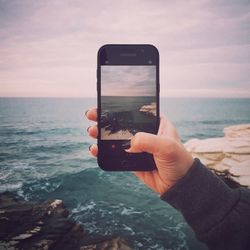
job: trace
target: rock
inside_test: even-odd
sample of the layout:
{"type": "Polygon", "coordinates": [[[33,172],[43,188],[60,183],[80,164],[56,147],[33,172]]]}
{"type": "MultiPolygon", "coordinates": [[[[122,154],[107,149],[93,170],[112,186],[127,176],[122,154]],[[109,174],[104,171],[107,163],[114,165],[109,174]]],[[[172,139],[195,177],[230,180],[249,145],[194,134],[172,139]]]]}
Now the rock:
{"type": "Polygon", "coordinates": [[[85,246],[83,246],[79,249],[82,250],[97,250],[95,249],[102,250],[114,249],[125,250],[131,250],[131,248],[126,244],[128,243],[119,237],[116,238],[114,238],[108,241],[102,242],[96,244],[92,244],[85,246]]]}
{"type": "Polygon", "coordinates": [[[142,112],[146,113],[147,114],[154,114],[152,115],[156,116],[156,103],[152,103],[149,105],[144,105],[141,107],[139,111],[142,112]]]}
{"type": "Polygon", "coordinates": [[[224,129],[224,133],[227,138],[240,138],[249,142],[250,130],[250,124],[240,124],[242,125],[237,125],[228,127],[224,129]]]}
{"type": "Polygon", "coordinates": [[[193,156],[198,158],[206,165],[211,169],[215,170],[215,173],[221,177],[218,173],[221,173],[227,176],[226,180],[237,181],[240,185],[250,187],[250,124],[244,124],[242,125],[231,126],[224,129],[225,136],[223,137],[204,139],[203,140],[195,139],[190,140],[184,144],[186,148],[193,156]]]}
{"type": "Polygon", "coordinates": [[[34,235],[32,234],[28,233],[30,234],[25,233],[23,234],[21,234],[17,236],[12,238],[14,240],[23,240],[31,237],[32,236],[34,235]]]}
{"type": "Polygon", "coordinates": [[[126,241],[118,237],[110,236],[89,236],[84,230],[83,226],[67,218],[69,213],[61,200],[48,201],[41,203],[37,203],[25,201],[11,193],[8,192],[0,194],[0,249],[50,249],[60,250],[67,249],[73,250],[78,249],[98,249],[127,250],[131,249],[126,241]]]}
{"type": "Polygon", "coordinates": [[[247,160],[243,162],[238,164],[235,164],[235,166],[231,167],[230,171],[233,175],[238,176],[250,176],[250,160],[247,160]]]}

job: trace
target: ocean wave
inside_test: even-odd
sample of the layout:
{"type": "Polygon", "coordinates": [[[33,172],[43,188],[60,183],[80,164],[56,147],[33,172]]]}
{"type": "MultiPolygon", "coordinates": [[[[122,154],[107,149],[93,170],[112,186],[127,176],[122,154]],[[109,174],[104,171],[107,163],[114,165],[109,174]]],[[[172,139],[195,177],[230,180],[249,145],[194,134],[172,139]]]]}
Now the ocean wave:
{"type": "MultiPolygon", "coordinates": [[[[124,185],[129,179],[124,180],[120,179],[123,175],[114,173],[112,182],[107,178],[99,179],[99,169],[87,169],[78,173],[66,173],[56,177],[36,181],[36,182],[24,184],[20,192],[22,196],[29,200],[63,199],[70,212],[72,218],[83,224],[85,230],[91,234],[113,235],[115,234],[120,235],[130,241],[133,249],[178,249],[178,246],[184,246],[185,237],[186,224],[178,224],[181,218],[172,215],[171,211],[160,203],[156,206],[155,202],[150,203],[146,202],[149,197],[146,191],[141,191],[137,196],[134,192],[131,196],[132,190],[136,184],[132,182],[131,187],[126,189],[124,185]],[[167,231],[162,230],[161,222],[164,221],[163,225],[172,225],[172,228],[167,231]],[[163,216],[160,209],[165,211],[163,216]],[[138,197],[142,200],[138,204],[138,197]],[[114,183],[120,184],[114,187],[114,183]],[[171,242],[167,241],[170,237],[171,242]],[[139,247],[142,243],[143,247],[139,247]]],[[[103,172],[102,177],[112,174],[103,172]]],[[[133,175],[128,175],[127,178],[133,179],[133,175]]]]}
{"type": "Polygon", "coordinates": [[[74,150],[79,150],[83,151],[84,149],[85,148],[89,146],[90,145],[86,142],[77,142],[69,141],[66,141],[62,142],[53,142],[55,143],[50,142],[50,144],[45,142],[45,144],[39,143],[40,144],[37,143],[34,145],[25,149],[26,152],[29,153],[29,152],[34,154],[35,153],[50,153],[48,154],[56,153],[63,154],[61,153],[67,152],[67,154],[71,154],[69,153],[76,151],[74,150]]]}
{"type": "Polygon", "coordinates": [[[0,172],[0,182],[1,180],[5,180],[12,174],[9,172],[0,172]]]}
{"type": "Polygon", "coordinates": [[[30,127],[32,126],[22,128],[20,127],[16,127],[12,126],[9,124],[5,125],[7,126],[1,126],[0,132],[0,136],[15,136],[13,135],[20,136],[28,136],[41,135],[45,136],[58,135],[69,135],[71,136],[76,135],[80,135],[82,131],[77,128],[70,128],[72,127],[64,128],[58,128],[60,127],[54,128],[45,128],[43,124],[42,128],[36,127],[30,127]]]}
{"type": "Polygon", "coordinates": [[[129,232],[131,236],[132,235],[135,235],[136,234],[134,230],[133,231],[132,227],[127,226],[129,225],[122,224],[122,225],[124,229],[125,230],[129,232]]]}
{"type": "Polygon", "coordinates": [[[96,205],[96,203],[92,200],[87,204],[82,205],[81,203],[77,205],[77,207],[72,209],[72,214],[76,214],[81,213],[85,211],[87,211],[93,209],[96,205]]]}
{"type": "Polygon", "coordinates": [[[41,173],[37,172],[37,169],[33,166],[29,165],[29,163],[25,162],[11,162],[8,164],[0,164],[1,173],[0,176],[0,183],[1,189],[0,187],[1,192],[10,191],[17,191],[21,189],[25,183],[29,182],[31,179],[36,180],[45,176],[41,173]]]}
{"type": "Polygon", "coordinates": [[[23,183],[21,182],[18,182],[14,183],[10,184],[10,183],[3,184],[1,185],[0,183],[0,193],[4,192],[9,191],[11,192],[16,191],[22,187],[23,183]]]}
{"type": "Polygon", "coordinates": [[[229,124],[233,123],[232,119],[231,121],[219,120],[201,120],[203,121],[199,121],[199,123],[207,125],[215,125],[226,124],[230,123],[229,124]]]}
{"type": "MultiPolygon", "coordinates": [[[[182,249],[188,249],[188,243],[194,249],[203,249],[193,236],[190,229],[179,214],[172,208],[159,200],[154,193],[150,191],[130,173],[118,173],[101,171],[97,166],[96,159],[91,157],[88,151],[88,146],[92,142],[85,129],[91,124],[86,119],[82,119],[81,114],[96,102],[95,98],[78,100],[68,99],[6,99],[1,104],[0,114],[1,118],[0,131],[0,191],[14,191],[28,200],[62,199],[71,213],[72,218],[83,224],[85,229],[93,233],[112,235],[116,234],[128,239],[134,249],[171,249],[175,250],[182,249]]],[[[207,100],[199,99],[167,99],[163,101],[162,109],[175,124],[183,140],[199,137],[203,138],[223,134],[222,129],[226,126],[239,123],[249,123],[249,100],[240,100],[233,102],[229,99],[222,102],[216,99],[207,100]]]]}
{"type": "Polygon", "coordinates": [[[121,215],[127,215],[136,214],[140,214],[143,212],[139,211],[134,211],[136,210],[132,207],[127,207],[129,208],[123,207],[121,213],[121,215]]]}

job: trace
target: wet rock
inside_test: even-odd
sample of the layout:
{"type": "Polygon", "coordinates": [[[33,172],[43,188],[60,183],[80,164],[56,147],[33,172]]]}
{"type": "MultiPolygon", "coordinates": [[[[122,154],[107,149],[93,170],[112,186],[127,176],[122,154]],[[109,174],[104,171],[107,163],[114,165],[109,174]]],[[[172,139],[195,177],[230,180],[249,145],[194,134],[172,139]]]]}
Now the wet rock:
{"type": "Polygon", "coordinates": [[[126,241],[125,241],[119,237],[118,237],[95,244],[91,244],[86,246],[83,246],[79,249],[82,250],[106,250],[111,249],[109,250],[114,249],[125,250],[131,250],[131,248],[127,245],[126,241]]]}
{"type": "Polygon", "coordinates": [[[227,176],[223,181],[229,181],[230,178],[230,185],[233,181],[243,186],[250,187],[250,124],[245,124],[241,125],[231,126],[224,129],[225,136],[223,137],[204,139],[203,140],[195,139],[190,140],[184,144],[187,150],[192,153],[193,157],[197,157],[220,177],[227,176]]]}
{"type": "Polygon", "coordinates": [[[67,218],[69,213],[61,200],[48,201],[41,203],[27,202],[11,193],[7,192],[0,195],[0,249],[54,249],[58,250],[69,249],[98,249],[127,250],[131,249],[126,241],[118,237],[106,236],[102,236],[90,237],[84,230],[83,226],[67,218]]]}

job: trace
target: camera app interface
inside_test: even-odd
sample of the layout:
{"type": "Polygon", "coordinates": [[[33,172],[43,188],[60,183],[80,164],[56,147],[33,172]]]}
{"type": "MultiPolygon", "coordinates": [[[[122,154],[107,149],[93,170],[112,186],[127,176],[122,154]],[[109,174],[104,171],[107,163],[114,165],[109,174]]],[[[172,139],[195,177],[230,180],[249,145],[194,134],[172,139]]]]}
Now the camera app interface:
{"type": "Polygon", "coordinates": [[[101,140],[126,140],[130,138],[138,132],[142,132],[155,133],[157,124],[156,109],[156,65],[135,66],[127,65],[118,66],[116,65],[111,66],[101,65],[101,120],[100,124],[101,130],[101,140]]]}

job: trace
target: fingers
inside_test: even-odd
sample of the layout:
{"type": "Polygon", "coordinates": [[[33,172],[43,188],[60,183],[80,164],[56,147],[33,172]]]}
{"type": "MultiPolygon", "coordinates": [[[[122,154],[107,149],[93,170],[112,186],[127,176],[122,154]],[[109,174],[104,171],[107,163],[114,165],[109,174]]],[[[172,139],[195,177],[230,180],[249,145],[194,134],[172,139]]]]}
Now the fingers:
{"type": "Polygon", "coordinates": [[[88,110],[85,112],[86,117],[90,120],[93,121],[97,121],[97,108],[92,108],[88,110]]]}
{"type": "MultiPolygon", "coordinates": [[[[92,121],[97,121],[97,108],[91,108],[85,112],[86,118],[92,121]]],[[[96,139],[98,135],[98,129],[96,125],[95,125],[87,128],[87,129],[89,136],[90,136],[96,139]]],[[[94,156],[96,157],[98,153],[98,148],[96,144],[94,144],[89,147],[89,149],[90,153],[94,156]]]]}
{"type": "MultiPolygon", "coordinates": [[[[85,116],[88,117],[86,118],[92,121],[97,121],[97,108],[91,108],[85,112],[85,116]]],[[[96,139],[98,135],[98,129],[96,125],[95,125],[87,128],[87,129],[89,136],[90,136],[96,139]]],[[[96,144],[92,144],[94,145],[89,146],[89,150],[92,155],[96,157],[98,154],[98,148],[96,144]]]]}
{"type": "Polygon", "coordinates": [[[144,178],[145,172],[143,171],[133,171],[133,174],[139,178],[140,180],[144,180],[144,178]]]}
{"type": "MultiPolygon", "coordinates": [[[[166,148],[166,142],[167,142],[166,138],[168,137],[175,140],[180,141],[178,134],[175,128],[170,121],[168,121],[166,117],[162,115],[161,117],[160,124],[157,135],[141,132],[137,133],[131,140],[131,147],[125,151],[133,153],[146,152],[153,154],[156,153],[158,149],[165,145],[166,148]]],[[[88,119],[92,121],[97,121],[97,108],[92,108],[87,111],[86,112],[85,114],[88,119]]],[[[96,139],[98,135],[98,129],[96,125],[94,126],[90,126],[87,130],[89,134],[91,137],[96,139]]],[[[91,145],[90,150],[92,155],[96,156],[98,152],[98,149],[96,145],[91,145]]]]}
{"type": "Polygon", "coordinates": [[[90,153],[95,157],[97,157],[98,153],[98,148],[96,144],[94,144],[90,146],[89,149],[90,153]]]}
{"type": "Polygon", "coordinates": [[[175,129],[171,123],[167,120],[165,116],[161,116],[160,124],[157,135],[141,132],[137,133],[134,137],[133,136],[130,142],[130,148],[126,149],[127,152],[132,153],[147,152],[153,154],[155,154],[160,149],[167,146],[165,145],[168,144],[167,140],[167,136],[170,129],[170,131],[175,130],[175,129]]]}
{"type": "Polygon", "coordinates": [[[87,128],[87,131],[89,135],[90,136],[95,139],[97,138],[98,134],[98,129],[96,125],[95,126],[91,126],[87,128]]]}
{"type": "Polygon", "coordinates": [[[162,137],[152,134],[149,133],[139,132],[131,139],[130,144],[131,147],[125,151],[132,153],[147,152],[152,154],[156,153],[159,147],[162,147],[162,137]]]}

